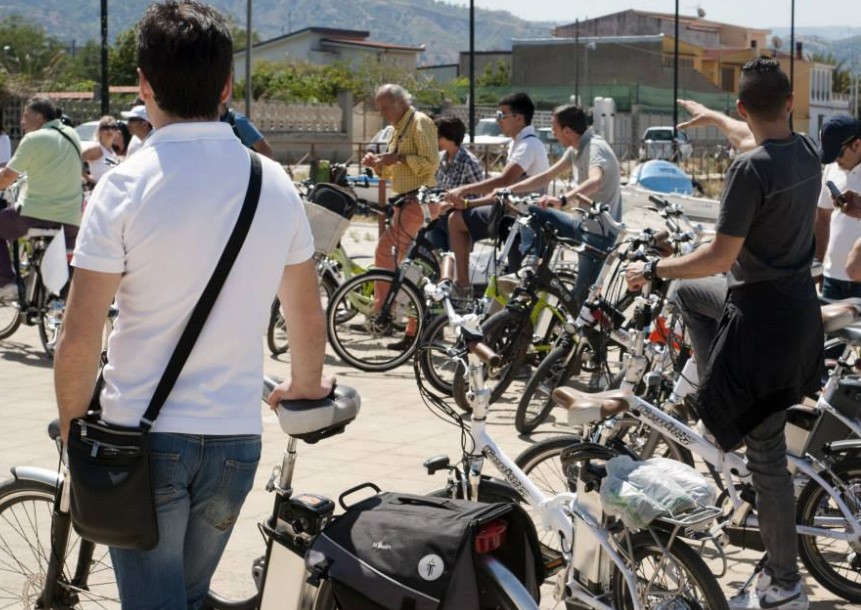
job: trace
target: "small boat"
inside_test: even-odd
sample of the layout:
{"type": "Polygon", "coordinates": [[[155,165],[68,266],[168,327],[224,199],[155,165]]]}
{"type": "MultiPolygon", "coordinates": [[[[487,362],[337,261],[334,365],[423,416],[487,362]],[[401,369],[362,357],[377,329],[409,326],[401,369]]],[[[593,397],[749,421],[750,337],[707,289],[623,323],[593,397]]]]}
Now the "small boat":
{"type": "Polygon", "coordinates": [[[673,163],[662,160],[651,160],[635,167],[627,185],[622,187],[623,205],[623,212],[633,208],[652,205],[649,200],[649,196],[655,195],[681,205],[690,218],[701,220],[716,221],[719,209],[719,200],[693,196],[693,178],[673,163]]]}

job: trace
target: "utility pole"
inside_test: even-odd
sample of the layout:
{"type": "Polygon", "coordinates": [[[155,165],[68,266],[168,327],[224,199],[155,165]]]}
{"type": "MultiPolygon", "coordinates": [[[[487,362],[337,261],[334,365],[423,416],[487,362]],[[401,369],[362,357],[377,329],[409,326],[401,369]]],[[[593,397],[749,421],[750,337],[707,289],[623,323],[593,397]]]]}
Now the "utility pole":
{"type": "Polygon", "coordinates": [[[678,113],[678,89],[679,67],[679,0],[675,0],[674,46],[674,67],[673,90],[673,98],[672,102],[673,112],[673,144],[672,146],[674,161],[678,160],[678,144],[677,135],[678,113]]]}
{"type": "Polygon", "coordinates": [[[474,144],[475,140],[475,63],[475,23],[474,0],[470,0],[469,25],[469,80],[468,129],[470,137],[470,142],[474,144]]]}
{"type": "Polygon", "coordinates": [[[250,120],[251,116],[251,97],[252,85],[251,66],[252,44],[252,0],[247,0],[246,37],[245,60],[245,114],[250,120]]]}
{"type": "Polygon", "coordinates": [[[104,116],[110,114],[109,107],[109,90],[108,67],[108,0],[101,0],[101,84],[100,98],[101,106],[101,115],[104,116]]]}

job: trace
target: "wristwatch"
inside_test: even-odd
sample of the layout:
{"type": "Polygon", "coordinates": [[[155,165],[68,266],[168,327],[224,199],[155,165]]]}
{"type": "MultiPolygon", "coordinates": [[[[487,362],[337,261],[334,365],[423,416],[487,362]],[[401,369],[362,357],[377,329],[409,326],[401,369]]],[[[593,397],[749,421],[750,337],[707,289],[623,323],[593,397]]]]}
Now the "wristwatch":
{"type": "Polygon", "coordinates": [[[567,203],[567,196],[563,193],[559,198],[560,203],[560,207],[562,208],[566,207],[567,203]]]}
{"type": "Polygon", "coordinates": [[[643,269],[643,277],[648,281],[654,280],[657,276],[657,265],[660,259],[654,258],[646,262],[643,269]]]}

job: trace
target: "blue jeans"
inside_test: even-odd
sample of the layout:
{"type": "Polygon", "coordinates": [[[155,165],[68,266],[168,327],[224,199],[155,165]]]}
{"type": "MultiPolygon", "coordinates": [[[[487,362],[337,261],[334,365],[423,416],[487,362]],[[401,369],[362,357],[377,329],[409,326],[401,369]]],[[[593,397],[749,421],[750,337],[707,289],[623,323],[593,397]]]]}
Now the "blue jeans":
{"type": "Polygon", "coordinates": [[[155,433],[150,436],[151,463],[160,538],[156,548],[149,551],[110,548],[123,609],[183,609],[200,607],[244,501],[252,486],[260,455],[261,445],[260,436],[203,436],[180,434],[155,433]]]}
{"type": "Polygon", "coordinates": [[[837,300],[855,297],[861,297],[861,283],[831,278],[824,276],[822,286],[822,297],[831,300],[837,300]]]}
{"type": "MultiPolygon", "coordinates": [[[[560,236],[580,241],[606,252],[615,242],[615,236],[598,234],[584,229],[581,225],[582,216],[553,209],[542,209],[537,206],[530,206],[529,210],[533,215],[534,220],[541,224],[548,223],[552,224],[560,236]]],[[[589,289],[598,277],[605,258],[589,251],[579,254],[578,261],[578,271],[573,296],[578,304],[582,305],[588,295],[589,289]]],[[[521,240],[520,251],[524,256],[533,255],[540,255],[543,248],[542,234],[539,230],[523,227],[521,231],[521,240]]],[[[577,315],[576,311],[571,313],[577,315]]]]}

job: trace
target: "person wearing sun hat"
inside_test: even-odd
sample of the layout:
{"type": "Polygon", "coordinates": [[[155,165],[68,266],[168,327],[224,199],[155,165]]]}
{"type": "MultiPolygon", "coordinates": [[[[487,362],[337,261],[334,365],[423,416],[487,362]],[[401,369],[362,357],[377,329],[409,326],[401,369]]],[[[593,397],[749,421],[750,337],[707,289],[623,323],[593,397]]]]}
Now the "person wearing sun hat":
{"type": "Polygon", "coordinates": [[[121,115],[127,122],[128,129],[132,134],[132,138],[128,146],[126,153],[127,158],[139,149],[152,130],[153,129],[148,117],[146,107],[142,104],[134,106],[130,111],[122,111],[121,115]]]}

